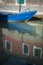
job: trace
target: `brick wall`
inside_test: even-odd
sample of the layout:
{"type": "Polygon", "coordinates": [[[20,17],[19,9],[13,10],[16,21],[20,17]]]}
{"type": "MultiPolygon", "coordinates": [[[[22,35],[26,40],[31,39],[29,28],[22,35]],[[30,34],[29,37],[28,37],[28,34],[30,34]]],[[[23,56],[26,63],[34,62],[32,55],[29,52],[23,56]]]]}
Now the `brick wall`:
{"type": "MultiPolygon", "coordinates": [[[[10,53],[17,54],[23,54],[22,49],[22,45],[24,43],[29,44],[30,52],[29,51],[29,56],[33,56],[33,46],[41,47],[43,51],[43,40],[42,42],[39,42],[35,41],[37,42],[31,41],[29,39],[24,41],[24,39],[22,44],[22,40],[23,39],[19,40],[14,38],[10,36],[5,36],[5,40],[13,42],[12,43],[12,52],[10,53]]],[[[42,58],[43,56],[43,52],[42,53],[42,58]]]]}

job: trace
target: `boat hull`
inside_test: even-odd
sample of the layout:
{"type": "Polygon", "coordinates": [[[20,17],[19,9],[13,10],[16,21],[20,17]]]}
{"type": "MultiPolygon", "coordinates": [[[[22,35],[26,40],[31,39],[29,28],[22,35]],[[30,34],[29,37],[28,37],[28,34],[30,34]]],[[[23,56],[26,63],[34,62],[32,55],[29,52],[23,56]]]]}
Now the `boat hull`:
{"type": "Polygon", "coordinates": [[[36,13],[36,11],[27,11],[29,12],[25,11],[27,12],[23,12],[15,14],[7,12],[0,12],[0,20],[7,20],[8,22],[11,21],[24,21],[28,19],[28,20],[32,18],[36,13]]]}

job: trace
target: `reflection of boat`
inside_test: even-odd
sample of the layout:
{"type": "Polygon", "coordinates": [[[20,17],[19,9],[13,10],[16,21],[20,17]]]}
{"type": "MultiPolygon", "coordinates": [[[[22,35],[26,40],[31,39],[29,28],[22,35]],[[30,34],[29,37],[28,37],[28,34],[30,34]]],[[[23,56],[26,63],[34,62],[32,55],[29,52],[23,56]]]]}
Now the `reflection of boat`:
{"type": "Polygon", "coordinates": [[[15,14],[7,12],[0,12],[0,20],[4,20],[13,21],[24,21],[28,19],[28,20],[32,18],[36,13],[36,11],[24,11],[26,12],[22,12],[15,14]]]}
{"type": "Polygon", "coordinates": [[[34,30],[34,26],[29,25],[24,22],[25,23],[20,22],[16,23],[17,22],[13,23],[15,22],[11,23],[8,24],[8,29],[11,30],[15,30],[23,33],[27,33],[26,32],[30,34],[30,35],[34,35],[35,37],[36,31],[34,30]]]}
{"type": "Polygon", "coordinates": [[[28,18],[28,20],[32,18],[36,12],[37,11],[31,11],[29,12],[25,12],[17,14],[13,15],[15,14],[11,15],[9,15],[8,18],[8,20],[11,20],[11,22],[8,23],[8,28],[11,29],[16,30],[23,33],[27,32],[28,33],[32,35],[35,35],[36,34],[35,31],[32,26],[29,26],[28,24],[21,22],[15,23],[17,22],[13,23],[15,22],[12,22],[12,20],[20,21],[27,20],[28,18]]]}

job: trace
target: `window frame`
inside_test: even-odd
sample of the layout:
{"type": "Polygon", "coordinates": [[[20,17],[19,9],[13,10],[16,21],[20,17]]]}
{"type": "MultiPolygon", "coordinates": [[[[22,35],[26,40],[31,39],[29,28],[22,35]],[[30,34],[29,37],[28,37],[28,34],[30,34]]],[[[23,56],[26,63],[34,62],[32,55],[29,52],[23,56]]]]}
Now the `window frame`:
{"type": "Polygon", "coordinates": [[[40,47],[33,46],[33,56],[39,58],[41,58],[42,54],[42,48],[40,47]],[[36,56],[35,55],[35,49],[40,49],[41,50],[40,57],[36,56]]]}
{"type": "Polygon", "coordinates": [[[7,41],[6,39],[5,44],[5,49],[8,50],[7,48],[7,46],[6,42],[10,42],[10,49],[9,50],[12,51],[12,42],[11,41],[7,41]]]}
{"type": "Polygon", "coordinates": [[[29,48],[29,44],[23,43],[22,46],[22,53],[26,55],[29,55],[30,49],[29,48]],[[24,45],[28,46],[28,53],[26,53],[28,54],[24,53],[24,45]]]}

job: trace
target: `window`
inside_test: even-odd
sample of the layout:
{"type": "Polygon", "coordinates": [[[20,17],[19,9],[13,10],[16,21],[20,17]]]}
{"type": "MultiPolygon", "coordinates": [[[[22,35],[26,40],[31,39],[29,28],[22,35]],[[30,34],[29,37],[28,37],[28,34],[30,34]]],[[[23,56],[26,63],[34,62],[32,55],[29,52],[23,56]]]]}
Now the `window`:
{"type": "Polygon", "coordinates": [[[34,46],[33,49],[33,56],[41,58],[42,52],[42,48],[34,46]]]}
{"type": "Polygon", "coordinates": [[[29,55],[29,45],[25,43],[24,42],[22,48],[23,54],[28,55],[29,55]]]}
{"type": "MultiPolygon", "coordinates": [[[[18,5],[19,5],[19,2],[18,4],[19,0],[15,0],[15,4],[18,5]]],[[[26,0],[24,0],[24,4],[21,5],[26,5],[26,0]]],[[[21,1],[22,1],[23,0],[21,0],[21,1]]]]}
{"type": "Polygon", "coordinates": [[[5,41],[5,49],[12,51],[12,43],[9,41],[5,41]]]}

